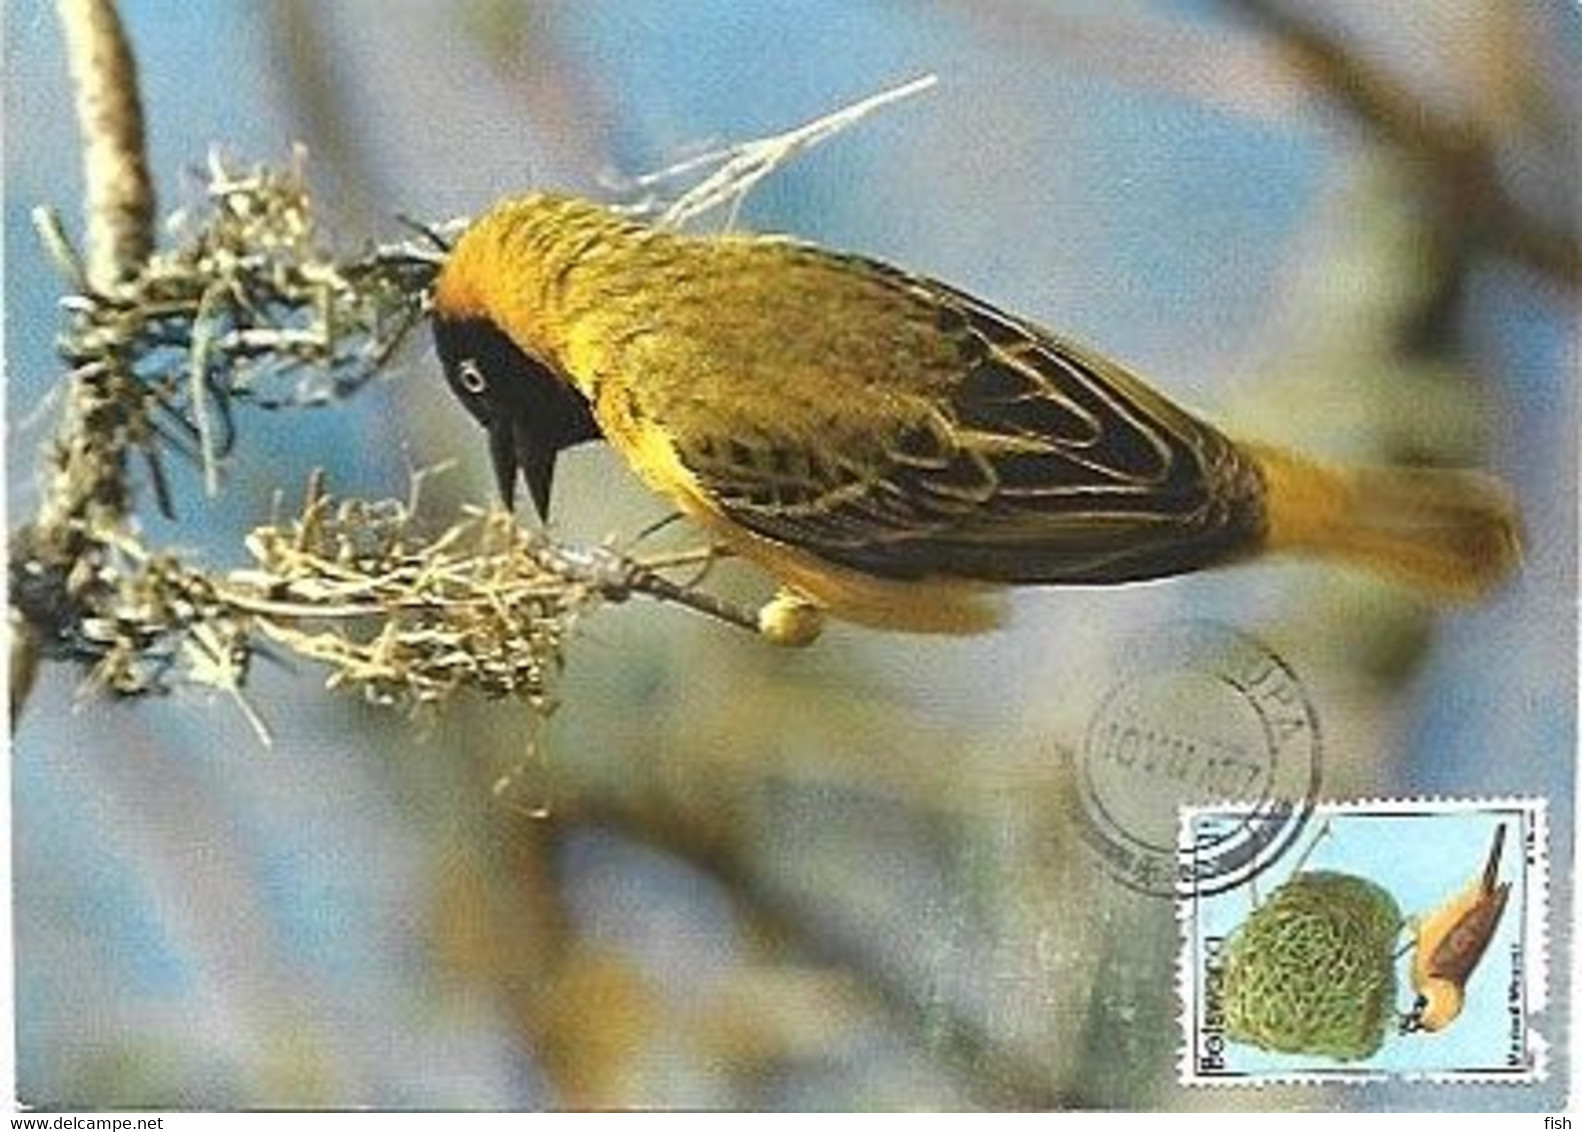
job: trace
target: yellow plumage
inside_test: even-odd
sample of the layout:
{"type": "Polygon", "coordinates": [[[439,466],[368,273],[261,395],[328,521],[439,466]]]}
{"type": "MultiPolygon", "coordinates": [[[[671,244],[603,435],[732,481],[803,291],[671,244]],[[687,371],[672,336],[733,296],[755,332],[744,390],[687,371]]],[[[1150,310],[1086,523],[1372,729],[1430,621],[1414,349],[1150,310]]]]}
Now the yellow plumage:
{"type": "Polygon", "coordinates": [[[758,235],[693,236],[646,227],[582,200],[535,195],[499,205],[462,236],[439,279],[435,295],[436,335],[449,379],[464,403],[486,426],[507,497],[520,469],[543,507],[556,450],[587,439],[608,439],[641,478],[733,551],[763,566],[784,588],[763,624],[779,640],[812,639],[822,611],[866,624],[918,632],[975,632],[996,623],[989,591],[1008,584],[1105,584],[1156,578],[1284,550],[1348,558],[1447,597],[1473,597],[1504,577],[1517,558],[1517,521],[1507,494],[1487,478],[1463,472],[1329,471],[1285,452],[1235,442],[1174,405],[1115,363],[943,284],[869,260],[758,235]]]}

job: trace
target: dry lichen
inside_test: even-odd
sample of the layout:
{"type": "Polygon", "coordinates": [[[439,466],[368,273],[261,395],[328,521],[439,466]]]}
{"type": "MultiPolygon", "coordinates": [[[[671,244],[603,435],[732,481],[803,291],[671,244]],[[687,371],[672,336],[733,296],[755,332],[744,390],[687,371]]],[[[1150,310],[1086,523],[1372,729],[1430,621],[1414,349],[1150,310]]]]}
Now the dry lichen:
{"type": "Polygon", "coordinates": [[[201,209],[171,218],[172,247],[152,254],[140,270],[107,289],[90,288],[76,266],[77,258],[50,214],[40,215],[40,225],[77,292],[63,301],[69,320],[59,348],[74,377],[97,382],[104,427],[94,432],[112,453],[138,448],[148,457],[161,507],[172,509],[158,459],[170,450],[200,461],[210,493],[218,489],[219,465],[235,442],[234,408],[241,401],[265,408],[321,406],[345,398],[377,374],[423,315],[429,285],[443,257],[441,248],[399,243],[348,258],[338,255],[318,233],[299,155],[289,167],[235,173],[211,159],[201,209]]]}

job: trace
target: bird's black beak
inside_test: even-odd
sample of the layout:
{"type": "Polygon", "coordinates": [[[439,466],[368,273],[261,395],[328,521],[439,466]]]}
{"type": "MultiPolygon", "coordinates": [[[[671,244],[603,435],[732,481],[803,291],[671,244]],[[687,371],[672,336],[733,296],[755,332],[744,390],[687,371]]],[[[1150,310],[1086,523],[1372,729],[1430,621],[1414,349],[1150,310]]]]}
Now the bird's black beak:
{"type": "Polygon", "coordinates": [[[1418,995],[1410,1011],[1400,1017],[1399,1033],[1403,1035],[1417,1032],[1423,1029],[1422,1016],[1429,1003],[1425,995],[1418,995]]]}
{"type": "Polygon", "coordinates": [[[547,522],[557,451],[555,447],[538,441],[525,421],[506,414],[489,425],[490,454],[499,491],[508,510],[514,508],[516,483],[519,473],[527,487],[540,522],[547,522]]]}

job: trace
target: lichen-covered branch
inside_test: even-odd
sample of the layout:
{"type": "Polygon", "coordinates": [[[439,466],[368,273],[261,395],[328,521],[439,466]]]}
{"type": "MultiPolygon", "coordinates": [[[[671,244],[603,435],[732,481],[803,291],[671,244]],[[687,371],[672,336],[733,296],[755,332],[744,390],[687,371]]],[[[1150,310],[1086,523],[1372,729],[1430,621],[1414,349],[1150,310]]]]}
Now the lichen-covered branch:
{"type": "MultiPolygon", "coordinates": [[[[70,264],[81,290],[106,291],[137,272],[153,245],[154,197],[146,159],[141,104],[132,54],[112,0],[58,0],[57,10],[64,37],[83,146],[88,245],[83,261],[70,264]]],[[[86,579],[69,577],[80,562],[93,569],[88,525],[119,526],[129,506],[125,482],[125,431],[118,410],[117,374],[89,367],[71,376],[61,426],[49,462],[49,476],[38,518],[13,538],[9,696],[13,728],[24,706],[41,659],[50,650],[50,627],[16,602],[16,594],[35,591],[37,577],[54,567],[68,587],[81,587],[86,579]]]]}
{"type": "MultiPolygon", "coordinates": [[[[123,696],[163,689],[176,658],[197,656],[191,648],[229,655],[246,628],[231,616],[208,618],[215,590],[200,571],[147,547],[128,520],[134,508],[133,457],[141,457],[145,488],[167,515],[176,511],[164,467],[169,458],[193,460],[214,490],[236,438],[235,412],[240,405],[267,408],[316,406],[346,398],[378,373],[422,314],[427,284],[437,268],[439,248],[400,244],[348,258],[337,254],[318,236],[300,164],[238,173],[212,159],[202,205],[181,220],[173,246],[153,252],[130,272],[95,284],[76,269],[81,258],[53,213],[40,212],[38,225],[71,287],[59,353],[67,366],[65,415],[57,439],[45,452],[46,487],[36,519],[13,534],[10,563],[14,674],[41,658],[86,662],[100,685],[123,696]]],[[[13,719],[25,691],[13,675],[13,719]]]]}
{"type": "Polygon", "coordinates": [[[708,564],[714,551],[641,559],[604,547],[571,547],[521,527],[507,512],[467,510],[460,521],[427,539],[418,531],[410,502],[333,500],[315,474],[301,515],[286,525],[258,527],[247,541],[256,565],[217,582],[212,591],[229,615],[247,617],[261,635],[330,668],[329,686],[356,686],[377,703],[432,704],[463,690],[523,699],[542,713],[553,705],[551,685],[567,632],[578,617],[597,606],[644,595],[722,618],[716,601],[665,575],[667,570],[708,564]]]}
{"type": "MultiPolygon", "coordinates": [[[[240,409],[298,409],[339,403],[377,376],[421,317],[443,252],[439,243],[389,245],[346,258],[318,236],[301,164],[237,172],[212,159],[202,204],[177,227],[177,240],[113,286],[69,295],[61,350],[78,400],[93,407],[92,427],[75,435],[93,452],[116,457],[100,484],[114,505],[62,508],[63,499],[79,499],[80,465],[55,456],[50,469],[58,482],[37,523],[15,536],[11,566],[12,600],[45,657],[87,665],[95,685],[118,696],[145,696],[187,681],[218,688],[233,696],[263,738],[268,733],[242,692],[257,654],[267,645],[326,665],[331,686],[354,686],[379,703],[434,704],[465,688],[491,696],[514,695],[547,712],[566,628],[590,606],[644,594],[753,629],[752,619],[664,572],[700,559],[633,559],[607,547],[569,548],[524,530],[505,514],[473,512],[431,533],[415,520],[416,500],[334,500],[316,475],[297,517],[257,528],[246,542],[255,565],[222,575],[153,548],[127,522],[129,453],[144,457],[148,490],[167,514],[176,509],[162,468],[168,458],[193,460],[215,486],[237,440],[240,409]]],[[[46,214],[41,225],[69,280],[76,255],[58,222],[46,214]]]]}

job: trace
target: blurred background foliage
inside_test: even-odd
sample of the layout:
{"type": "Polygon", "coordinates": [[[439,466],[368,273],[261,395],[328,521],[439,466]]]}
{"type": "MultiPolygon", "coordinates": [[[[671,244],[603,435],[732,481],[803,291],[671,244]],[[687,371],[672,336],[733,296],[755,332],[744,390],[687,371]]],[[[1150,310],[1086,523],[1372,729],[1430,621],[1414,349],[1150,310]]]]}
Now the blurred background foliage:
{"type": "MultiPolygon", "coordinates": [[[[512,703],[470,703],[411,720],[326,691],[312,667],[261,670],[250,697],[276,737],[264,750],[238,714],[199,689],[128,707],[82,692],[78,670],[46,669],[16,730],[13,764],[18,1092],[34,1106],[719,1107],[1557,1107],[1570,1069],[1560,1048],[1540,1089],[1187,1092],[1175,1085],[1178,1032],[1172,907],[1114,884],[1077,837],[1071,753],[1138,636],[1181,616],[1218,618],[1268,640],[1300,675],[1323,722],[1326,796],[1540,793],[1551,798],[1554,859],[1573,858],[1579,84],[1582,25],[1572,4],[1249,0],[706,0],[126,2],[163,208],[191,199],[207,151],[282,162],[302,140],[325,225],[348,243],[399,235],[396,212],[435,220],[480,211],[499,196],[545,185],[589,194],[718,142],[775,132],[920,72],[941,83],[779,172],[748,201],[740,223],[880,256],[942,277],[1128,360],[1168,391],[1240,431],[1344,458],[1484,464],[1516,486],[1532,539],[1522,577],[1483,607],[1441,615],[1381,585],[1313,566],[1271,565],[1127,590],[1025,592],[1006,632],[965,641],[894,638],[842,627],[808,653],[787,653],[677,610],[635,602],[582,623],[546,723],[512,703]]],[[[436,514],[490,497],[482,445],[418,341],[385,380],[335,409],[246,416],[222,497],[205,500],[196,469],[173,469],[179,523],[142,508],[145,532],[216,566],[239,565],[241,537],[320,465],[343,494],[404,496],[410,471],[456,455],[463,469],[426,485],[436,514]]],[[[58,277],[29,229],[29,208],[80,200],[77,141],[52,5],[8,0],[4,76],[8,507],[13,525],[38,507],[37,454],[54,429],[58,277]]],[[[592,447],[562,461],[556,532],[575,541],[632,533],[663,513],[607,452],[592,447]]],[[[1565,1034],[1569,936],[1553,936],[1550,1034],[1565,1034]]],[[[1556,922],[1571,919],[1570,871],[1559,869],[1556,922]]],[[[750,597],[762,583],[726,570],[726,589],[750,597]]]]}

